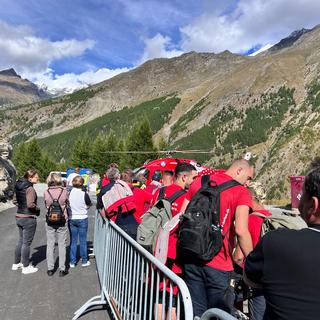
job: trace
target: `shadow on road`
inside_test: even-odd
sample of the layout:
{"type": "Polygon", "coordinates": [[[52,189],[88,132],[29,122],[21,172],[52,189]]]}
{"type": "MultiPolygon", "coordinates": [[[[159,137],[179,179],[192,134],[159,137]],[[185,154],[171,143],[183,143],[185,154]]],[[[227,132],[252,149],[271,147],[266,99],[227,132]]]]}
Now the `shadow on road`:
{"type": "Polygon", "coordinates": [[[44,260],[46,260],[46,245],[42,245],[34,248],[34,251],[31,257],[32,264],[35,266],[42,262],[44,260]]]}

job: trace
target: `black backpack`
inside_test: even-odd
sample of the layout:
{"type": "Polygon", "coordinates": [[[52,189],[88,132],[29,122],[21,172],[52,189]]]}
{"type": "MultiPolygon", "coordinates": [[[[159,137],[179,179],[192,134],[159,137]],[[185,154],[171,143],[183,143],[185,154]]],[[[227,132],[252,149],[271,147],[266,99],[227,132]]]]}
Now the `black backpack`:
{"type": "Polygon", "coordinates": [[[177,246],[177,252],[179,259],[186,263],[190,262],[194,264],[207,262],[217,255],[221,248],[223,243],[224,235],[222,235],[222,227],[220,224],[220,193],[223,191],[240,184],[234,180],[228,181],[219,185],[217,185],[215,181],[210,181],[210,176],[206,175],[207,176],[202,176],[200,189],[191,200],[186,209],[185,213],[181,216],[181,220],[179,230],[177,246]]]}
{"type": "Polygon", "coordinates": [[[49,226],[58,227],[64,226],[66,222],[65,218],[64,213],[59,202],[59,200],[63,192],[63,190],[61,187],[61,191],[59,197],[56,199],[53,198],[49,190],[47,190],[52,200],[52,202],[49,207],[47,213],[46,217],[46,221],[49,226]]]}

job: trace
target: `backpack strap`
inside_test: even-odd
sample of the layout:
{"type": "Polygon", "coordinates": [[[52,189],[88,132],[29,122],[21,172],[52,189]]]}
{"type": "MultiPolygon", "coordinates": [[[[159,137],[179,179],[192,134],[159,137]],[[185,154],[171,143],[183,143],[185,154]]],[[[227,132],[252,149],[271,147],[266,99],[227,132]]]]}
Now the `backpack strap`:
{"type": "Polygon", "coordinates": [[[240,183],[234,180],[230,180],[217,186],[217,189],[219,190],[219,194],[220,193],[228,189],[236,186],[241,185],[240,183]]]}
{"type": "Polygon", "coordinates": [[[186,193],[186,190],[182,189],[180,190],[179,190],[169,197],[164,200],[166,200],[170,202],[171,204],[176,201],[179,197],[186,193]]]}
{"type": "Polygon", "coordinates": [[[161,187],[160,190],[158,198],[158,200],[162,200],[164,197],[164,195],[166,187],[164,186],[165,187],[161,187]]]}
{"type": "Polygon", "coordinates": [[[269,218],[267,217],[272,217],[270,216],[266,216],[259,212],[255,211],[251,213],[251,214],[261,218],[264,220],[269,218]]]}
{"type": "Polygon", "coordinates": [[[213,211],[212,220],[214,225],[219,225],[220,227],[220,196],[221,192],[236,186],[241,185],[240,183],[234,180],[230,180],[214,187],[213,192],[213,211]]]}
{"type": "Polygon", "coordinates": [[[203,175],[201,178],[201,187],[204,188],[207,186],[210,180],[210,175],[203,175]]]}
{"type": "Polygon", "coordinates": [[[63,192],[63,188],[58,188],[62,190],[61,191],[57,199],[54,199],[52,195],[49,190],[49,188],[47,191],[53,201],[56,200],[60,201],[59,200],[63,192]]]}

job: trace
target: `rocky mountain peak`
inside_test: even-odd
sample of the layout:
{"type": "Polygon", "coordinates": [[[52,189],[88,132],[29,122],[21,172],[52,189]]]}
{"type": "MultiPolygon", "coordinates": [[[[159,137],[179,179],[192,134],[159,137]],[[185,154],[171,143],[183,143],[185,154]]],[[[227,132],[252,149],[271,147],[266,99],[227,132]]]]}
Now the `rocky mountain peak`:
{"type": "Polygon", "coordinates": [[[271,52],[279,50],[290,47],[299,39],[305,34],[310,32],[314,30],[315,29],[308,29],[302,28],[302,29],[294,31],[287,37],[283,39],[272,47],[270,49],[271,52]]]}
{"type": "Polygon", "coordinates": [[[13,68],[8,68],[10,69],[7,69],[0,71],[0,75],[12,77],[17,77],[21,78],[16,72],[13,68]]]}

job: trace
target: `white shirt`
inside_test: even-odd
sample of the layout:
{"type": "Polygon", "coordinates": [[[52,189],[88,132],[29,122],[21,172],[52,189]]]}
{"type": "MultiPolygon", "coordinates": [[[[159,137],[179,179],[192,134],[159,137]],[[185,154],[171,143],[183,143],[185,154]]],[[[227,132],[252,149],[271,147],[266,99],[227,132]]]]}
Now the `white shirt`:
{"type": "Polygon", "coordinates": [[[69,200],[71,211],[71,219],[84,219],[88,217],[87,212],[88,207],[86,203],[85,197],[86,193],[81,189],[77,188],[73,188],[70,193],[69,196],[69,200]]]}

